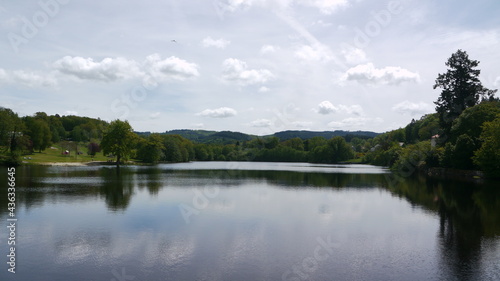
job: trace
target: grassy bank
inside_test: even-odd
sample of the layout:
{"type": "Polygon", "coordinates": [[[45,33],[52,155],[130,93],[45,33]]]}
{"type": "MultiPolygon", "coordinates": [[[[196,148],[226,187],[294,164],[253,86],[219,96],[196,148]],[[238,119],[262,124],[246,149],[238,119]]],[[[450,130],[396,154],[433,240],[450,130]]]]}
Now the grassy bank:
{"type": "Polygon", "coordinates": [[[81,154],[76,154],[76,146],[74,150],[70,150],[68,155],[63,153],[66,149],[64,149],[59,145],[55,144],[41,152],[35,152],[32,154],[26,155],[22,155],[21,158],[23,164],[33,164],[56,163],[81,163],[94,161],[105,162],[109,159],[101,153],[97,153],[94,157],[92,157],[86,153],[87,149],[87,145],[78,145],[78,150],[81,154]]]}

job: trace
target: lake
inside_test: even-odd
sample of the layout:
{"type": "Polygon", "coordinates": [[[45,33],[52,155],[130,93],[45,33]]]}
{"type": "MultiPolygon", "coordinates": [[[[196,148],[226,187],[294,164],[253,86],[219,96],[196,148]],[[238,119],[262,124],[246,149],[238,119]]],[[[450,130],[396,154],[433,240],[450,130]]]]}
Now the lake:
{"type": "Polygon", "coordinates": [[[493,183],[476,184],[438,180],[415,176],[397,180],[384,168],[366,165],[323,165],[300,163],[212,162],[194,162],[151,166],[130,166],[118,168],[109,166],[62,167],[34,166],[18,167],[16,171],[16,274],[9,273],[7,236],[7,168],[0,177],[2,183],[0,215],[3,223],[1,250],[4,260],[0,275],[0,280],[105,280],[115,281],[138,280],[500,280],[500,189],[493,183]]]}

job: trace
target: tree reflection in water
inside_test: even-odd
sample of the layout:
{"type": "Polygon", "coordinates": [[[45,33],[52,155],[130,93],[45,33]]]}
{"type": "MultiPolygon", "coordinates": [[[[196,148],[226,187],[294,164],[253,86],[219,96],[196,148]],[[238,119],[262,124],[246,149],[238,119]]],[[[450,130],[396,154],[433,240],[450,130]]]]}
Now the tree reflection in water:
{"type": "MultiPolygon", "coordinates": [[[[301,189],[377,189],[386,190],[395,196],[410,203],[413,208],[417,208],[437,218],[439,225],[437,235],[440,268],[443,279],[478,279],[483,264],[495,264],[499,261],[484,260],[498,257],[498,238],[500,234],[500,190],[497,183],[485,183],[479,184],[433,179],[421,176],[411,177],[392,185],[385,174],[366,174],[260,170],[199,170],[195,169],[177,170],[169,169],[169,165],[134,167],[20,167],[16,176],[17,193],[16,198],[17,207],[30,209],[60,200],[70,202],[74,200],[93,197],[104,202],[111,212],[125,212],[135,194],[143,190],[156,197],[164,188],[191,188],[196,185],[215,184],[221,188],[235,188],[250,181],[265,182],[270,186],[297,191],[301,189]]],[[[7,215],[7,189],[0,189],[0,216],[4,219],[7,215]]],[[[7,182],[6,173],[1,173],[0,181],[7,182]]]]}

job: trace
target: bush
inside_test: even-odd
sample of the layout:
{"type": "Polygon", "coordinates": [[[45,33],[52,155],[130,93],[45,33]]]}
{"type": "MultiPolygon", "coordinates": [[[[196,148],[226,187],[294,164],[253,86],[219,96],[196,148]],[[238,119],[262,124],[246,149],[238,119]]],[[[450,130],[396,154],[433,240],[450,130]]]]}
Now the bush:
{"type": "Polygon", "coordinates": [[[452,158],[452,167],[459,169],[472,169],[474,165],[473,166],[472,158],[474,154],[474,150],[475,144],[472,138],[467,135],[463,134],[458,137],[453,151],[452,158]]]}
{"type": "Polygon", "coordinates": [[[404,175],[409,175],[413,173],[418,167],[426,163],[425,161],[433,154],[432,158],[435,158],[434,153],[429,141],[424,141],[418,143],[414,145],[409,145],[399,151],[399,156],[391,167],[391,169],[400,173],[404,175]]]}
{"type": "Polygon", "coordinates": [[[500,178],[500,116],[492,122],[487,122],[483,124],[483,131],[481,135],[481,139],[483,142],[481,148],[475,151],[473,159],[474,163],[480,167],[488,176],[500,178]]]}

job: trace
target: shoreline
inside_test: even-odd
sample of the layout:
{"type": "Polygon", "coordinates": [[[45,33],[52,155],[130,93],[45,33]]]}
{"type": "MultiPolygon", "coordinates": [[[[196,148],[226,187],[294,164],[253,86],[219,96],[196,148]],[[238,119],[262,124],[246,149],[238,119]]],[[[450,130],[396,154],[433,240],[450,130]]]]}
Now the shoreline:
{"type": "MultiPolygon", "coordinates": [[[[37,163],[23,161],[22,165],[23,164],[31,165],[50,166],[69,166],[73,167],[84,166],[94,166],[105,165],[109,165],[112,163],[101,161],[81,162],[35,162],[37,163]]],[[[114,162],[113,165],[115,164],[114,162]]]]}
{"type": "MultiPolygon", "coordinates": [[[[425,176],[428,178],[441,179],[465,181],[477,183],[492,180],[499,180],[497,179],[488,178],[482,171],[474,170],[461,170],[448,168],[426,167],[421,167],[417,169],[417,173],[425,176]]],[[[115,162],[100,161],[78,162],[32,162],[22,161],[22,166],[43,166],[66,167],[102,166],[116,166],[115,162]]],[[[119,166],[139,165],[137,166],[151,165],[153,164],[148,164],[133,162],[123,163],[119,166]]],[[[345,165],[368,164],[366,163],[344,163],[346,162],[337,164],[345,165]]],[[[212,162],[210,161],[202,161],[205,162],[212,162]]],[[[274,163],[273,161],[268,163],[274,163]]]]}
{"type": "Polygon", "coordinates": [[[474,170],[463,170],[450,168],[436,167],[427,167],[419,170],[421,171],[418,171],[428,177],[440,179],[455,180],[473,182],[482,182],[488,179],[482,171],[474,170]]]}

